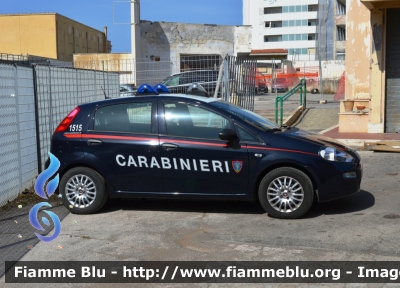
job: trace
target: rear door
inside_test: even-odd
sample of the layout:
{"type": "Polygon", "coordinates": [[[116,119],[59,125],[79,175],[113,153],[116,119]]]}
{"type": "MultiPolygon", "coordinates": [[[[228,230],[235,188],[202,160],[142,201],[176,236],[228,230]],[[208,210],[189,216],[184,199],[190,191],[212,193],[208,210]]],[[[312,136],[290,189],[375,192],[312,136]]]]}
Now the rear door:
{"type": "Polygon", "coordinates": [[[122,104],[116,104],[99,107],[95,112],[89,130],[82,135],[85,156],[91,159],[94,164],[106,170],[106,176],[116,192],[162,192],[162,186],[161,169],[154,164],[154,158],[159,156],[159,148],[158,131],[156,119],[156,100],[142,99],[133,100],[122,104]]]}
{"type": "Polygon", "coordinates": [[[160,99],[158,115],[165,117],[159,117],[160,129],[161,160],[163,168],[164,193],[222,195],[242,195],[247,193],[249,170],[248,156],[246,144],[237,149],[230,148],[226,142],[219,139],[219,132],[225,128],[234,129],[232,121],[228,118],[209,108],[204,106],[200,102],[165,100],[160,99]]]}

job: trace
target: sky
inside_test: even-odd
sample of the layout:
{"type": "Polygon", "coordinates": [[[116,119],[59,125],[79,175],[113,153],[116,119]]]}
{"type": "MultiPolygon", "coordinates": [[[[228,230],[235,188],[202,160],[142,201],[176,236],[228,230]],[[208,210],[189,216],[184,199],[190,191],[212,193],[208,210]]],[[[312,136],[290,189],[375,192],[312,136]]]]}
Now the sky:
{"type": "MultiPolygon", "coordinates": [[[[86,25],[102,31],[104,26],[108,26],[108,38],[112,43],[112,52],[116,53],[131,52],[130,13],[130,5],[129,0],[15,0],[0,0],[0,14],[26,13],[53,12],[58,13],[86,25]]],[[[234,25],[242,25],[242,0],[141,0],[141,20],[205,24],[234,25]]]]}

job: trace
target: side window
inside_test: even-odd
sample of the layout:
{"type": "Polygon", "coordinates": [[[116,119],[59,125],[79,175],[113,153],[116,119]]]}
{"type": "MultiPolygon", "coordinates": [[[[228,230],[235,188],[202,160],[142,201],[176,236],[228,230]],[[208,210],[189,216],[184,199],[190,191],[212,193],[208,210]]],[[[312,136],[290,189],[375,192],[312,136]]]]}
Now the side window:
{"type": "Polygon", "coordinates": [[[189,80],[191,80],[188,76],[190,75],[186,74],[185,75],[180,77],[179,80],[179,84],[181,85],[186,84],[192,82],[189,80]]]}
{"type": "Polygon", "coordinates": [[[168,135],[198,138],[215,139],[219,139],[219,132],[223,129],[230,128],[230,123],[228,119],[208,110],[195,106],[189,105],[182,103],[165,102],[164,105],[166,125],[168,135]]]}
{"type": "Polygon", "coordinates": [[[180,75],[177,75],[172,77],[163,84],[166,86],[178,86],[180,81],[180,75]]]}
{"type": "Polygon", "coordinates": [[[121,104],[102,107],[95,112],[94,123],[94,130],[101,131],[109,131],[133,133],[151,133],[151,114],[152,102],[135,102],[133,103],[121,104]]]}
{"type": "Polygon", "coordinates": [[[260,142],[258,138],[254,135],[246,130],[239,126],[235,125],[235,126],[237,130],[238,136],[240,140],[240,141],[253,142],[260,142]]]}

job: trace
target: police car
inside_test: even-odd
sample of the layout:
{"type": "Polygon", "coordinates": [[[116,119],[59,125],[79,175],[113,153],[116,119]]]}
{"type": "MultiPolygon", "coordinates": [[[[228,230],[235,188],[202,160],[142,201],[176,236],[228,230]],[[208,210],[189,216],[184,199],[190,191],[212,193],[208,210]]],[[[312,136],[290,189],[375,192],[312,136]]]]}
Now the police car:
{"type": "Polygon", "coordinates": [[[97,212],[110,198],[216,199],[228,200],[259,201],[269,215],[279,218],[299,218],[308,211],[315,197],[322,202],[354,194],[359,191],[362,175],[362,167],[359,154],[333,139],[288,127],[280,127],[254,113],[218,99],[187,95],[161,94],[155,95],[104,100],[80,105],[71,111],[55,130],[51,141],[51,151],[60,161],[59,173],[60,177],[59,190],[64,204],[72,213],[85,214],[97,212]]]}

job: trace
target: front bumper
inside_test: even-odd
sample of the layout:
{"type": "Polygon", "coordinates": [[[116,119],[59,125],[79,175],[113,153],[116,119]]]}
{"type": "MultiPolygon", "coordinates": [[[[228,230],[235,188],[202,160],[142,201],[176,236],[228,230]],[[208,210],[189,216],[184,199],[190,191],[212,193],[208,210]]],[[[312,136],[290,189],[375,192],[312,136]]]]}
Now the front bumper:
{"type": "Polygon", "coordinates": [[[343,171],[327,179],[322,183],[318,184],[318,202],[324,202],[352,195],[360,191],[361,182],[362,178],[363,171],[362,164],[353,164],[355,165],[354,169],[343,171]],[[355,172],[355,178],[344,178],[344,173],[355,172]]]}
{"type": "Polygon", "coordinates": [[[278,88],[272,88],[272,91],[275,92],[275,91],[280,92],[287,92],[289,90],[286,86],[285,88],[281,87],[276,87],[278,88]]]}

